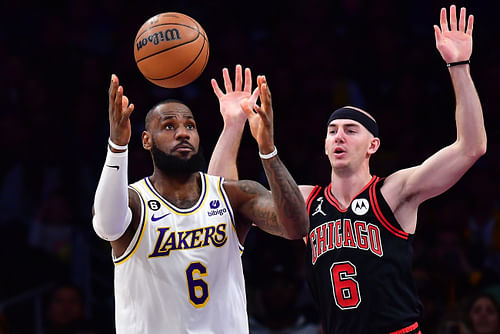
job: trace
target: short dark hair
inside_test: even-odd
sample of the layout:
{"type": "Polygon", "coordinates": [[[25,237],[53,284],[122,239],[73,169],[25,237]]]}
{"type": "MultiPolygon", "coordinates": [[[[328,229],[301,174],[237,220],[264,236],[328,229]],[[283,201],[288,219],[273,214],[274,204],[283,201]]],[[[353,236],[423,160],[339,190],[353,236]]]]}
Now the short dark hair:
{"type": "Polygon", "coordinates": [[[149,125],[151,121],[153,113],[156,108],[161,105],[172,103],[178,103],[187,106],[183,101],[176,99],[172,98],[168,98],[168,99],[163,100],[153,105],[146,115],[145,120],[145,129],[148,130],[149,125]]]}

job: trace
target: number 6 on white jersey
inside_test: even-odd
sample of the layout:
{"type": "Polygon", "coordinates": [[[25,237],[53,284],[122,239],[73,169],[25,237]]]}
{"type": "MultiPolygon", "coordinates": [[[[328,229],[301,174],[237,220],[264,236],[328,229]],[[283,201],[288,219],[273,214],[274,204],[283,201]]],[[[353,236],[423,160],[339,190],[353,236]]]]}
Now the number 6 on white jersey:
{"type": "Polygon", "coordinates": [[[201,278],[207,276],[207,268],[200,262],[192,262],[186,269],[186,275],[187,285],[189,296],[190,302],[193,306],[197,308],[201,308],[205,306],[209,299],[209,288],[207,282],[201,278]]]}

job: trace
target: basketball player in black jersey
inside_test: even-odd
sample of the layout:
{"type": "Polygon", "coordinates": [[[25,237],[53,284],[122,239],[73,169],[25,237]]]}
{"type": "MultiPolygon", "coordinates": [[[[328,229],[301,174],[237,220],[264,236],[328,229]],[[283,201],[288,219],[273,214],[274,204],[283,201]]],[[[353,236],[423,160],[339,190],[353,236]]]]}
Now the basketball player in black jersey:
{"type": "MultiPolygon", "coordinates": [[[[456,119],[457,137],[454,143],[442,149],[417,166],[400,170],[382,179],[370,173],[369,158],[379,149],[378,126],[374,118],[366,112],[356,107],[344,107],[334,111],[328,120],[325,150],[332,168],[330,184],[326,187],[312,186],[300,186],[310,216],[310,230],[305,238],[307,246],[308,281],[320,312],[324,332],[330,334],[383,333],[420,333],[418,322],[422,308],[415,290],[415,284],[412,275],[412,239],[416,228],[418,207],[423,202],[444,192],[456,183],[486,150],[486,138],[481,105],[469,69],[469,60],[472,50],[473,15],[466,18],[466,10],[462,7],[458,21],[455,6],[451,6],[448,20],[446,9],[442,9],[440,15],[440,27],[434,26],[436,46],[448,67],[456,97],[456,119]]],[[[230,157],[217,151],[210,161],[227,161],[230,157]]],[[[227,166],[211,172],[234,178],[227,166]]],[[[240,141],[225,137],[223,132],[221,137],[226,145],[238,145],[240,141]]]]}

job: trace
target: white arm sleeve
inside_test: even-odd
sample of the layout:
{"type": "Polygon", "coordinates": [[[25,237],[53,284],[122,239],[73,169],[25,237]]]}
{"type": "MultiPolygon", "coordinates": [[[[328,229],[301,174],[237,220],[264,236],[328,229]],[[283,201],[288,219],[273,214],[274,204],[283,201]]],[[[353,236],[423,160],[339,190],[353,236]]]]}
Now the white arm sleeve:
{"type": "Polygon", "coordinates": [[[130,223],[132,218],[132,213],[129,206],[127,167],[128,159],[128,151],[117,153],[112,152],[108,146],[108,151],[102,173],[96,191],[94,201],[94,207],[93,226],[94,230],[99,237],[108,241],[114,241],[121,237],[126,230],[130,223]]]}

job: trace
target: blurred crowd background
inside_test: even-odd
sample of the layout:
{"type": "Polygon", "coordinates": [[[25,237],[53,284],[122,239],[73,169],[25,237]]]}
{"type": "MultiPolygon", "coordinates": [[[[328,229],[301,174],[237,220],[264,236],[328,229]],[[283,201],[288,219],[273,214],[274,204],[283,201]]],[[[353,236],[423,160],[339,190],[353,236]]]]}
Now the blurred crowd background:
{"type": "MultiPolygon", "coordinates": [[[[252,69],[254,75],[265,73],[272,91],[275,114],[275,140],[281,157],[299,184],[328,184],[331,170],[324,152],[325,123],[331,111],[346,104],[364,108],[378,119],[382,145],[372,162],[372,173],[382,177],[396,170],[415,165],[455,139],[454,95],[447,69],[436,48],[432,26],[439,23],[439,9],[452,3],[439,0],[395,0],[223,1],[199,0],[139,1],[51,0],[42,2],[4,1],[1,6],[0,35],[0,151],[3,158],[0,168],[0,333],[113,333],[113,268],[110,245],[96,237],[91,226],[91,206],[104,161],[109,130],[107,109],[110,75],[116,73],[135,108],[132,118],[133,133],[129,153],[129,179],[130,183],[152,173],[151,159],[139,143],[145,114],[155,103],[166,98],[180,98],[190,106],[196,118],[207,160],[223,127],[217,101],[209,83],[212,77],[222,83],[222,67],[228,67],[233,77],[236,63],[252,69]],[[172,90],[156,87],[140,75],[133,58],[133,41],[140,26],[153,15],[174,10],[192,16],[205,28],[210,44],[210,58],[204,73],[193,84],[172,90]]],[[[415,240],[414,269],[425,312],[421,324],[422,333],[480,333],[473,328],[479,313],[483,323],[499,321],[500,279],[500,210],[498,177],[500,133],[497,129],[500,119],[498,98],[499,56],[498,1],[456,1],[475,15],[474,46],[470,69],[482,102],[488,137],[488,152],[451,190],[421,206],[415,240]],[[494,298],[471,310],[469,302],[480,293],[494,298]]],[[[252,333],[317,333],[319,320],[304,280],[304,246],[302,241],[286,241],[255,230],[248,235],[243,256],[252,333]]],[[[239,154],[240,177],[265,182],[256,145],[247,128],[239,154]]]]}

